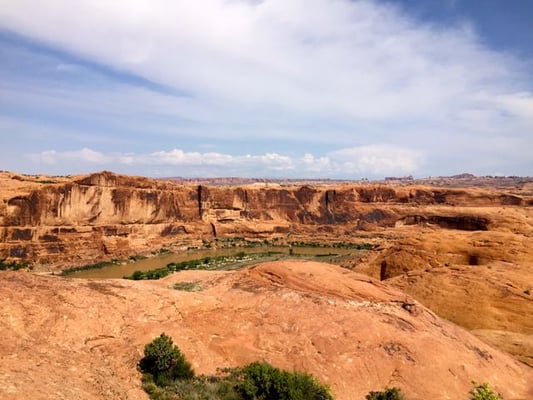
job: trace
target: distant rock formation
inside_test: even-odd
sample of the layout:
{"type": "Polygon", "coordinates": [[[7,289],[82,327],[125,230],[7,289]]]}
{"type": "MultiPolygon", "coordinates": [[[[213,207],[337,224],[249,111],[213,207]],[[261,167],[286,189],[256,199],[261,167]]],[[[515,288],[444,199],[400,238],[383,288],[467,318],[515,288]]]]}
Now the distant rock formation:
{"type": "Polygon", "coordinates": [[[443,188],[413,185],[353,184],[286,186],[252,185],[236,186],[183,185],[145,178],[120,175],[106,171],[82,177],[26,178],[7,173],[0,174],[0,245],[0,259],[48,265],[51,269],[60,268],[151,251],[166,243],[187,242],[234,235],[261,238],[297,233],[308,234],[322,230],[337,236],[349,235],[357,231],[365,231],[411,224],[436,225],[448,229],[471,230],[488,230],[493,222],[489,217],[468,211],[465,207],[526,206],[533,204],[533,197],[487,190],[443,188]]]}

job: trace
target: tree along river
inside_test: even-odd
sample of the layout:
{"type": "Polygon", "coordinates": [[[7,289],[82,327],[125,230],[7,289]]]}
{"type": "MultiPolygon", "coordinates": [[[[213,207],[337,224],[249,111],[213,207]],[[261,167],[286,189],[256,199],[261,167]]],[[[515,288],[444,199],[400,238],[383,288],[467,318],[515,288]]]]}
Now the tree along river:
{"type": "Polygon", "coordinates": [[[167,264],[200,259],[233,256],[239,253],[243,253],[248,256],[254,256],[252,262],[243,262],[241,266],[247,265],[258,262],[290,257],[309,259],[309,258],[334,263],[339,261],[346,256],[359,252],[360,250],[349,248],[295,246],[291,247],[287,246],[255,246],[253,247],[237,247],[214,249],[187,250],[179,253],[167,253],[135,261],[127,261],[110,264],[100,268],[88,269],[72,272],[65,275],[66,277],[75,278],[110,279],[117,278],[121,278],[132,275],[135,271],[148,271],[160,268],[164,268],[167,264]]]}

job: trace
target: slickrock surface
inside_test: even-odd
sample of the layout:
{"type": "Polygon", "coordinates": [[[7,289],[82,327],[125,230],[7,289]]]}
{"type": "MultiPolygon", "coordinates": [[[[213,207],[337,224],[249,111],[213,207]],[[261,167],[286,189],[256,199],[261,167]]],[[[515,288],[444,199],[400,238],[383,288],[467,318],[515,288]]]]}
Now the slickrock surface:
{"type": "Polygon", "coordinates": [[[510,230],[465,232],[451,230],[418,228],[410,234],[405,233],[403,238],[384,245],[382,249],[371,254],[368,260],[353,266],[354,271],[367,274],[381,279],[414,297],[440,316],[461,325],[491,344],[515,355],[524,362],[533,365],[533,237],[526,227],[521,227],[510,219],[510,223],[520,231],[514,232],[510,230]]]}
{"type": "Polygon", "coordinates": [[[79,280],[37,275],[25,272],[0,272],[0,399],[145,399],[136,366],[145,344],[162,332],[171,335],[198,372],[214,374],[217,367],[236,366],[256,360],[264,360],[282,368],[307,370],[329,384],[339,400],[363,399],[365,394],[388,385],[400,386],[410,399],[466,399],[472,380],[488,381],[509,400],[533,398],[533,369],[484,343],[461,328],[439,318],[435,314],[402,293],[376,280],[332,265],[298,261],[261,264],[249,269],[233,272],[182,271],[159,281],[79,280]],[[203,291],[188,292],[171,289],[172,284],[179,281],[199,283],[203,291]]]}

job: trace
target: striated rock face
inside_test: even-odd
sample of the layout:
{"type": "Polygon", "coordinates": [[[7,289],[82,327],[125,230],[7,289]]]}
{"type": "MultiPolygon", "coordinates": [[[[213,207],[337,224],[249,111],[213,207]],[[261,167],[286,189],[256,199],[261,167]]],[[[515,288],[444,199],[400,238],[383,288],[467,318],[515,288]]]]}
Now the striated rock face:
{"type": "Polygon", "coordinates": [[[407,225],[434,225],[449,229],[468,230],[489,230],[494,221],[489,217],[463,207],[526,206],[532,202],[530,197],[511,194],[477,190],[459,190],[412,186],[358,185],[284,187],[279,185],[250,185],[241,187],[189,186],[104,172],[81,177],[61,178],[54,181],[37,181],[7,173],[0,174],[1,185],[0,196],[0,259],[41,264],[53,269],[106,259],[122,257],[159,248],[164,243],[186,243],[219,236],[240,235],[255,237],[265,237],[295,233],[329,232],[337,236],[350,234],[357,230],[371,230],[407,225]]]}
{"type": "Polygon", "coordinates": [[[482,342],[464,330],[442,319],[403,293],[371,278],[329,264],[295,261],[262,264],[242,271],[183,271],[158,281],[96,280],[69,279],[18,272],[0,272],[2,305],[0,313],[0,399],[148,399],[140,387],[140,374],[136,367],[145,344],[162,332],[170,334],[198,373],[215,374],[218,367],[234,367],[261,360],[289,370],[309,371],[331,387],[338,400],[361,399],[371,390],[380,390],[387,386],[400,386],[408,399],[466,399],[473,381],[488,381],[508,400],[533,399],[533,369],[482,342]],[[190,292],[170,289],[175,282],[196,282],[203,290],[190,292]]]}
{"type": "MultiPolygon", "coordinates": [[[[533,366],[533,263],[533,236],[531,226],[533,221],[531,212],[524,215],[518,212],[527,210],[513,209],[504,214],[509,225],[497,225],[498,229],[473,231],[444,229],[431,229],[410,225],[411,233],[404,231],[403,237],[383,243],[380,249],[369,254],[366,261],[352,264],[354,271],[370,275],[396,287],[415,298],[440,316],[464,327],[491,344],[513,354],[528,365],[533,366]]],[[[506,210],[498,209],[494,218],[501,213],[506,210]]]]}

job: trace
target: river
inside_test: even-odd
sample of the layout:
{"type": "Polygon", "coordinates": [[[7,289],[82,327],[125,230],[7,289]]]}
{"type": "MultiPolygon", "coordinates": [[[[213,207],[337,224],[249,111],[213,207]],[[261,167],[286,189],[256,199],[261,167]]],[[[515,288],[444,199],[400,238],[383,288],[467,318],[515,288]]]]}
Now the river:
{"type": "MultiPolygon", "coordinates": [[[[172,262],[176,263],[210,257],[231,256],[241,252],[248,255],[253,254],[273,252],[280,253],[280,256],[287,257],[291,254],[289,246],[255,246],[253,247],[235,247],[212,249],[187,250],[179,253],[167,253],[135,261],[128,261],[99,268],[76,271],[64,276],[71,278],[100,279],[107,279],[122,278],[125,276],[129,276],[136,271],[148,271],[163,267],[172,262]]],[[[353,254],[361,250],[353,249],[328,247],[292,246],[292,256],[296,258],[313,258],[319,260],[330,262],[334,261],[335,257],[353,254]]]]}

